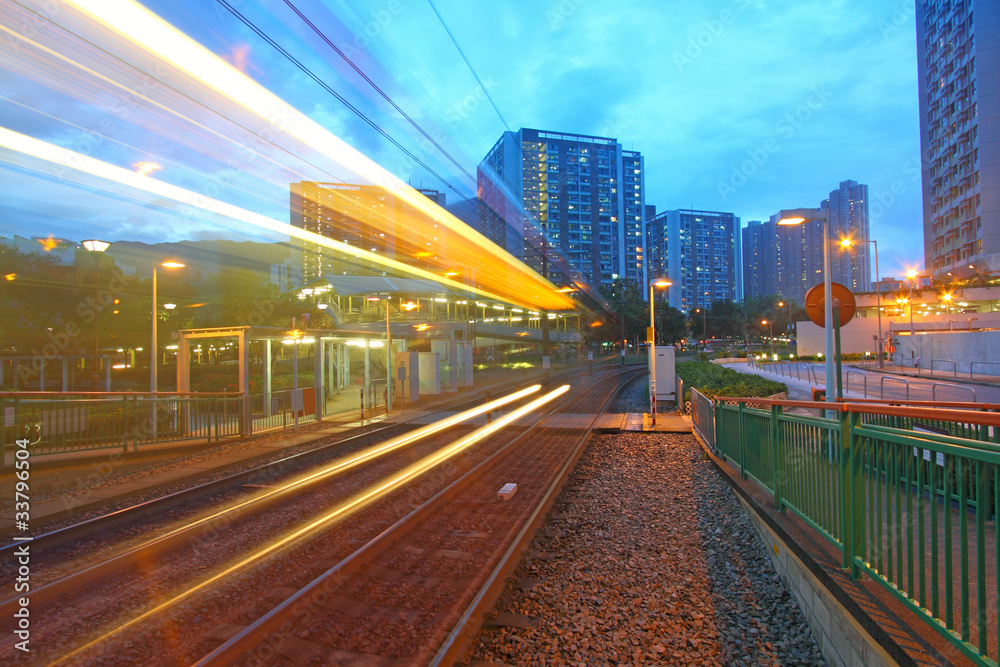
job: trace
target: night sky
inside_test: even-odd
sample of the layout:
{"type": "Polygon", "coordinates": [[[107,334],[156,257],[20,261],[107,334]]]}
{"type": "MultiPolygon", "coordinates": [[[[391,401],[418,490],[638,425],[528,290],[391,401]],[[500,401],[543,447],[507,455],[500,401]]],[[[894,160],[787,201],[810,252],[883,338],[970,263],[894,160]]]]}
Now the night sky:
{"type": "MultiPolygon", "coordinates": [[[[916,48],[913,3],[878,4],[853,0],[807,3],[779,0],[604,2],[594,0],[469,2],[434,0],[434,5],[498,107],[494,109],[428,0],[232,1],[230,5],[399,142],[424,159],[447,183],[424,171],[217,2],[162,0],[145,5],[395,174],[417,186],[447,190],[449,202],[474,194],[474,183],[431,146],[292,10],[296,7],[470,173],[504,130],[524,127],[613,137],[645,156],[646,201],[661,210],[679,208],[733,211],[744,220],[764,220],[784,207],[817,206],[840,181],[851,179],[870,185],[872,238],[879,240],[881,275],[897,275],[923,264],[916,48]]],[[[111,192],[91,180],[75,183],[47,175],[0,149],[0,177],[6,185],[0,207],[0,235],[57,235],[77,241],[90,236],[147,241],[240,236],[210,221],[181,218],[154,206],[136,204],[118,189],[111,192]]],[[[78,146],[107,110],[32,82],[30,72],[0,64],[0,125],[67,147],[78,146]]],[[[91,155],[126,168],[139,158],[165,165],[151,177],[190,186],[191,171],[211,169],[197,152],[131,128],[92,148],[91,155]]],[[[263,186],[249,182],[220,198],[287,222],[288,183],[263,186]]],[[[19,55],[6,44],[3,63],[19,55]]]]}

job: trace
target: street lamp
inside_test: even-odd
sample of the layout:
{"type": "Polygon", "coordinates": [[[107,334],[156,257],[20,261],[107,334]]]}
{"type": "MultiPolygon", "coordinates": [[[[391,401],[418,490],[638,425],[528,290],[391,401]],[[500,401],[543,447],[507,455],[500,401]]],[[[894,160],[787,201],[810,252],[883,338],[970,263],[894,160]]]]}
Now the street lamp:
{"type": "Polygon", "coordinates": [[[651,414],[651,423],[655,428],[656,422],[656,390],[655,383],[656,379],[655,364],[655,318],[654,314],[655,302],[655,287],[667,288],[673,283],[666,279],[658,279],[650,283],[650,333],[649,337],[650,359],[650,378],[651,414]]]}
{"type": "MultiPolygon", "coordinates": [[[[872,239],[868,241],[873,244],[874,248],[875,271],[876,279],[877,310],[878,324],[878,337],[877,352],[879,368],[884,368],[883,351],[883,345],[881,321],[881,302],[880,298],[881,290],[881,285],[878,266],[877,241],[872,239]]],[[[841,239],[841,246],[847,248],[854,244],[849,238],[841,239]]]]}
{"type": "Polygon", "coordinates": [[[913,319],[913,284],[918,274],[917,270],[912,269],[906,272],[906,276],[909,289],[909,294],[908,299],[910,314],[909,312],[910,320],[910,334],[912,337],[915,333],[913,319]]]}
{"type": "MultiPolygon", "coordinates": [[[[157,267],[154,263],[152,277],[151,329],[150,366],[150,393],[158,393],[157,322],[157,267]]],[[[183,268],[185,264],[174,261],[165,261],[158,265],[167,268],[183,268]]]]}
{"type": "Polygon", "coordinates": [[[703,333],[702,331],[703,340],[707,340],[708,336],[707,335],[707,309],[696,308],[694,312],[698,313],[700,312],[703,316],[703,333]]]}
{"type": "Polygon", "coordinates": [[[835,369],[834,358],[832,300],[832,282],[830,262],[829,221],[829,211],[825,209],[807,208],[799,208],[779,211],[777,225],[792,226],[815,220],[822,220],[823,226],[824,301],[825,365],[825,380],[826,400],[831,401],[835,398],[834,387],[834,377],[835,369]]]}
{"type": "Polygon", "coordinates": [[[99,391],[99,377],[100,371],[99,366],[98,319],[97,315],[99,310],[99,267],[100,259],[111,243],[95,239],[91,239],[82,241],[81,245],[87,250],[94,261],[95,275],[94,329],[94,349],[93,362],[92,391],[99,391]]]}
{"type": "Polygon", "coordinates": [[[769,328],[769,332],[771,344],[770,346],[771,350],[771,356],[774,357],[774,349],[773,326],[773,321],[766,320],[762,320],[761,323],[763,325],[767,325],[769,328]]]}

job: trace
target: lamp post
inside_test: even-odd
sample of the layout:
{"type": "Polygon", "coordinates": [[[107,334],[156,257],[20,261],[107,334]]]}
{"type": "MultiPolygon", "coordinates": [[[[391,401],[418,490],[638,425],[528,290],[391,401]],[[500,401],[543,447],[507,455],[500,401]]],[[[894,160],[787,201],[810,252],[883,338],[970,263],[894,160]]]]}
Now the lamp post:
{"type": "Polygon", "coordinates": [[[625,304],[625,288],[624,279],[620,279],[621,298],[620,301],[621,305],[620,316],[620,340],[621,350],[620,354],[622,368],[625,364],[626,352],[625,330],[624,326],[625,304]]]}
{"type": "Polygon", "coordinates": [[[655,428],[656,422],[656,388],[655,384],[656,380],[655,361],[655,317],[654,313],[655,305],[655,288],[660,287],[667,288],[673,283],[666,279],[659,279],[651,282],[649,291],[650,301],[650,326],[649,335],[650,367],[650,380],[649,384],[650,388],[651,406],[651,423],[655,428]]]}
{"type": "Polygon", "coordinates": [[[909,312],[910,326],[910,334],[912,337],[915,333],[913,319],[913,284],[918,274],[916,270],[911,269],[906,274],[909,291],[908,301],[910,313],[909,312]]]}
{"type": "Polygon", "coordinates": [[[703,341],[707,339],[707,309],[701,308],[696,308],[694,313],[701,313],[703,316],[703,333],[702,331],[703,341]]]}
{"type": "MultiPolygon", "coordinates": [[[[158,393],[158,354],[157,331],[157,266],[154,264],[152,276],[151,328],[150,367],[150,393],[158,393]]],[[[174,261],[165,261],[159,264],[165,268],[183,268],[185,264],[174,261]]]]}
{"type": "MultiPolygon", "coordinates": [[[[884,368],[883,351],[883,343],[881,321],[881,302],[880,298],[881,292],[881,285],[878,266],[877,241],[873,239],[868,241],[873,244],[874,252],[877,305],[878,331],[878,341],[877,348],[878,364],[880,369],[884,368]]],[[[850,238],[841,239],[841,245],[844,247],[850,247],[853,243],[850,238]]]]}
{"type": "Polygon", "coordinates": [[[762,320],[761,323],[763,325],[768,325],[769,329],[771,356],[774,357],[774,349],[773,326],[773,320],[762,320]]]}
{"type": "Polygon", "coordinates": [[[98,325],[98,316],[99,306],[98,302],[99,296],[99,267],[100,259],[111,243],[95,239],[83,240],[81,244],[88,252],[94,260],[95,278],[94,327],[94,348],[93,361],[92,390],[96,392],[99,388],[100,377],[99,360],[98,325]]]}
{"type": "Polygon", "coordinates": [[[825,360],[825,381],[826,401],[834,401],[835,394],[834,375],[835,371],[834,358],[832,300],[832,280],[830,262],[829,211],[825,209],[807,208],[799,208],[779,211],[778,225],[789,226],[801,224],[813,220],[821,220],[823,224],[824,306],[825,360]]]}

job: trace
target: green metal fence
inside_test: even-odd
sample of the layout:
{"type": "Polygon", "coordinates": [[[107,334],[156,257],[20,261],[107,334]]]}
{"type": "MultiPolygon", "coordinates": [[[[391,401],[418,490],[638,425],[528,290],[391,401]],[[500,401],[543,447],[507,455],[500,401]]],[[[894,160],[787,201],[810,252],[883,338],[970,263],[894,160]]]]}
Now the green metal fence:
{"type": "Polygon", "coordinates": [[[984,411],[981,403],[968,410],[893,406],[882,404],[836,404],[835,419],[784,412],[792,408],[819,408],[820,404],[756,399],[717,399],[715,407],[715,450],[738,467],[742,476],[754,478],[772,493],[777,508],[794,512],[842,550],[843,564],[856,578],[867,574],[979,665],[997,666],[1000,594],[1000,533],[997,529],[997,510],[1000,505],[1000,414],[984,411]]]}

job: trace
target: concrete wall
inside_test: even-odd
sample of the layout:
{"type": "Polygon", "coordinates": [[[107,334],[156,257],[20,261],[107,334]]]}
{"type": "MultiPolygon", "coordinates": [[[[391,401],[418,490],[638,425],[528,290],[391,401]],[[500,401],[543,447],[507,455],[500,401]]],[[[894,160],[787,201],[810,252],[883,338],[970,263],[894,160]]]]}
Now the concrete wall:
{"type": "MultiPolygon", "coordinates": [[[[914,330],[919,333],[928,331],[943,332],[992,328],[1000,329],[1000,313],[987,313],[915,316],[914,321],[914,330]]],[[[874,356],[876,352],[874,336],[878,336],[879,322],[876,317],[856,317],[841,329],[841,345],[843,354],[863,354],[867,351],[874,356]]],[[[824,352],[824,330],[809,321],[796,322],[797,354],[801,356],[813,356],[824,352]]],[[[910,328],[909,318],[883,316],[881,323],[882,336],[887,336],[892,332],[909,334],[910,328]]]]}
{"type": "Polygon", "coordinates": [[[827,663],[834,667],[852,667],[856,665],[864,665],[868,667],[887,667],[898,664],[858,622],[853,616],[825,587],[810,570],[788,547],[770,527],[740,495],[736,495],[761,538],[768,547],[767,552],[779,576],[794,596],[806,618],[815,639],[827,663]]]}
{"type": "MultiPolygon", "coordinates": [[[[898,343],[892,358],[903,365],[914,367],[917,358],[921,369],[931,369],[932,360],[951,360],[956,363],[959,376],[970,373],[970,362],[1000,362],[1000,330],[994,331],[983,331],[925,334],[898,336],[898,343]]],[[[1000,375],[1000,366],[994,365],[976,364],[975,372],[1000,375]]],[[[932,364],[935,371],[950,371],[953,365],[939,361],[932,364]]]]}

